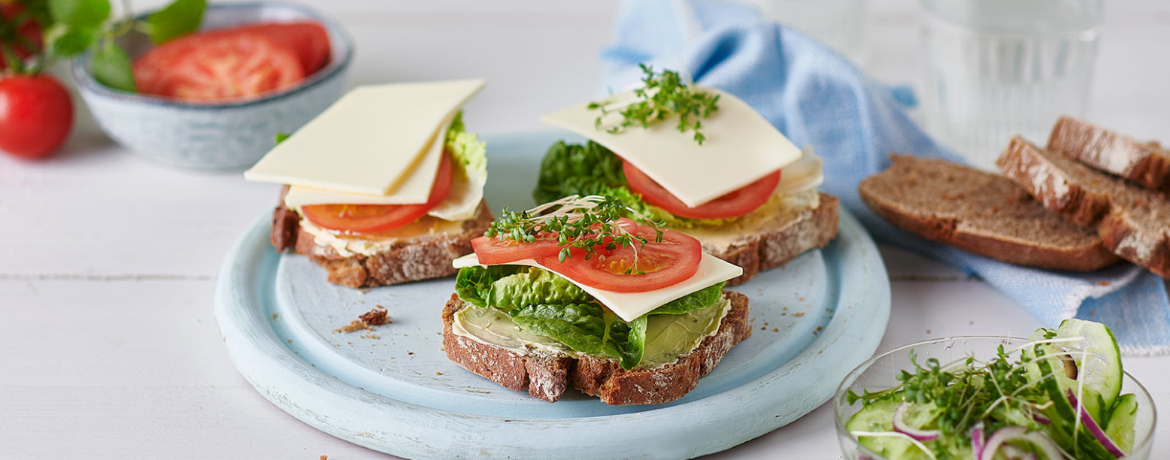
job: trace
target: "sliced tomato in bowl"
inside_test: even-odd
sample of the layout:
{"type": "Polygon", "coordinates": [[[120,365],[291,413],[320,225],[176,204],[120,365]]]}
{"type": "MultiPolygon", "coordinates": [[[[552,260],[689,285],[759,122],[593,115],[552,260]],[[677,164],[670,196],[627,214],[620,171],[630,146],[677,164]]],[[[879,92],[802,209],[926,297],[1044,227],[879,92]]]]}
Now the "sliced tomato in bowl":
{"type": "Polygon", "coordinates": [[[331,54],[329,36],[325,28],[316,22],[296,22],[294,23],[265,23],[246,26],[236,30],[255,31],[266,35],[296,52],[302,65],[305,76],[309,76],[327,65],[331,54]]]}
{"type": "Polygon", "coordinates": [[[610,251],[600,251],[587,260],[582,256],[569,257],[563,263],[554,255],[538,260],[540,264],[561,275],[583,284],[599,289],[616,292],[646,292],[664,288],[688,279],[697,273],[702,256],[702,248],[698,239],[672,230],[663,230],[662,241],[656,241],[656,232],[653,227],[636,224],[627,219],[622,219],[622,225],[628,232],[645,238],[648,243],[643,245],[637,243],[610,251]]]}
{"type": "Polygon", "coordinates": [[[452,165],[449,155],[443,154],[431,192],[426,203],[413,205],[370,205],[338,204],[306,205],[301,208],[302,215],[312,223],[328,230],[353,234],[374,234],[384,232],[407,225],[422,217],[444,200],[450,194],[453,177],[452,165]]]}
{"type": "Polygon", "coordinates": [[[696,219],[721,219],[738,217],[748,214],[766,203],[780,182],[781,169],[739,189],[735,190],[697,207],[688,206],[643,172],[628,162],[623,161],[623,171],[631,190],[640,194],[647,203],[657,206],[677,216],[696,219]]]}
{"type": "Polygon", "coordinates": [[[185,37],[151,50],[135,62],[133,67],[136,84],[140,93],[188,100],[209,101],[250,97],[292,86],[305,78],[304,70],[296,51],[263,33],[243,30],[226,30],[219,32],[211,32],[185,37]]]}

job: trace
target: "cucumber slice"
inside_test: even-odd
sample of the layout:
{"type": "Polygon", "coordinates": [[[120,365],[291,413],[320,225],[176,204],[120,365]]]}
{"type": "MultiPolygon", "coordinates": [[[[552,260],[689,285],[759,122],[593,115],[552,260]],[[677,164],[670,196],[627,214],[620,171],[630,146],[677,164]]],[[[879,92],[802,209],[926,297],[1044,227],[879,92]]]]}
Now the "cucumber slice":
{"type": "MultiPolygon", "coordinates": [[[[894,432],[893,423],[894,413],[901,401],[899,397],[875,401],[855,414],[846,424],[846,429],[851,432],[894,432]]],[[[878,437],[862,436],[858,439],[861,445],[889,460],[929,460],[928,456],[912,443],[905,439],[896,437],[878,437]]]]}
{"type": "Polygon", "coordinates": [[[1132,449],[1135,435],[1135,425],[1138,406],[1137,399],[1133,393],[1119,396],[1109,413],[1108,424],[1105,428],[1106,435],[1124,452],[1130,453],[1132,449]]]}
{"type": "Polygon", "coordinates": [[[1071,351],[1082,351],[1088,353],[1084,357],[1074,354],[1073,358],[1077,365],[1078,377],[1086,386],[1100,393],[1105,408],[1111,406],[1120,394],[1123,376],[1123,370],[1119,347],[1115,338],[1110,329],[1101,323],[1073,319],[1063,320],[1057,330],[1057,338],[1082,337],[1086,340],[1080,344],[1061,344],[1071,351]]]}
{"type": "MultiPolygon", "coordinates": [[[[1077,381],[1067,377],[1059,361],[1051,360],[1058,381],[1062,387],[1079,393],[1077,379],[1083,382],[1085,389],[1082,400],[1096,420],[1101,420],[1106,408],[1111,407],[1119,395],[1122,383],[1123,371],[1119,347],[1114,336],[1107,326],[1099,323],[1074,319],[1063,320],[1056,330],[1039,329],[1029,337],[1029,341],[1044,340],[1048,332],[1055,332],[1055,339],[1082,338],[1080,342],[1065,342],[1040,345],[1047,356],[1069,353],[1076,366],[1077,381]]],[[[1043,374],[1034,362],[1028,365],[1029,375],[1038,380],[1043,374]]],[[[1025,355],[1034,356],[1030,349],[1025,351],[1025,355]]]]}

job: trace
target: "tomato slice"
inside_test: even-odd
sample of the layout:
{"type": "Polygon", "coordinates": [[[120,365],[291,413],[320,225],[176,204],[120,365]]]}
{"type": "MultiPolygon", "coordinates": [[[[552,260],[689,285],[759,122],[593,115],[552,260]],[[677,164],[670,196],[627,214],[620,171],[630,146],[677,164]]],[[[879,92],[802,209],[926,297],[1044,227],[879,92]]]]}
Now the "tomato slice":
{"type": "Polygon", "coordinates": [[[296,52],[265,34],[246,30],[223,30],[183,37],[152,50],[134,63],[135,80],[140,93],[188,100],[209,101],[250,97],[292,86],[304,79],[304,69],[296,52]]]}
{"type": "Polygon", "coordinates": [[[385,232],[414,222],[443,201],[450,194],[453,177],[450,156],[444,153],[441,160],[427,203],[414,205],[370,205],[336,204],[312,205],[303,206],[301,210],[304,217],[317,226],[334,231],[356,234],[371,234],[385,232]]]}
{"type": "Polygon", "coordinates": [[[575,255],[562,262],[554,255],[537,260],[540,264],[574,281],[599,289],[616,292],[647,292],[671,286],[694,276],[698,269],[702,256],[702,246],[697,239],[675,231],[663,229],[662,242],[655,242],[656,233],[653,227],[639,225],[628,219],[622,219],[621,224],[629,232],[646,238],[650,242],[642,246],[636,244],[611,251],[599,252],[588,260],[581,256],[575,255]],[[644,273],[633,273],[634,268],[644,273]]]}
{"type": "Polygon", "coordinates": [[[631,190],[642,195],[642,198],[652,205],[660,207],[677,216],[698,219],[718,219],[738,217],[750,213],[767,202],[779,183],[781,174],[779,170],[739,189],[735,190],[697,207],[689,207],[646,174],[630,163],[623,161],[623,170],[631,190]]]}
{"type": "Polygon", "coordinates": [[[480,236],[471,240],[474,251],[480,263],[486,265],[504,264],[527,259],[534,259],[539,260],[545,257],[555,257],[561,249],[555,237],[538,237],[533,243],[521,242],[510,239],[502,241],[497,237],[480,236]]]}
{"type": "Polygon", "coordinates": [[[297,22],[293,23],[270,23],[252,24],[235,30],[255,31],[264,34],[291,49],[298,55],[298,59],[302,65],[304,75],[309,76],[327,65],[330,57],[330,42],[328,34],[325,28],[316,22],[297,22]]]}

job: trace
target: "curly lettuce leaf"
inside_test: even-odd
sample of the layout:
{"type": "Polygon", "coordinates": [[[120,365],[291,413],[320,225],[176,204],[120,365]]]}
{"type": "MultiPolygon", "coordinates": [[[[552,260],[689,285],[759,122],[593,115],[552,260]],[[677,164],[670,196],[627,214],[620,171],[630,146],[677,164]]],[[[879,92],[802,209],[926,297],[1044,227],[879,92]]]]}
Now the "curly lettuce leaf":
{"type": "Polygon", "coordinates": [[[521,271],[524,267],[518,266],[497,265],[495,266],[474,266],[461,268],[458,273],[455,285],[455,290],[460,299],[482,309],[490,305],[487,301],[494,282],[521,271]]]}
{"type": "Polygon", "coordinates": [[[479,140],[477,134],[466,131],[462,119],[462,112],[458,112],[447,131],[445,152],[451,155],[453,162],[453,176],[452,188],[447,199],[431,210],[428,214],[452,222],[473,218],[482,199],[487,177],[486,143],[479,140]]]}
{"type": "Polygon", "coordinates": [[[696,310],[708,307],[717,302],[722,296],[722,290],[727,282],[721,282],[672,301],[650,312],[651,315],[666,314],[684,314],[696,310]]]}
{"type": "Polygon", "coordinates": [[[489,305],[504,311],[540,304],[564,305],[594,301],[592,297],[583,290],[565,278],[548,271],[536,268],[529,268],[518,273],[494,281],[485,299],[489,305]]]}

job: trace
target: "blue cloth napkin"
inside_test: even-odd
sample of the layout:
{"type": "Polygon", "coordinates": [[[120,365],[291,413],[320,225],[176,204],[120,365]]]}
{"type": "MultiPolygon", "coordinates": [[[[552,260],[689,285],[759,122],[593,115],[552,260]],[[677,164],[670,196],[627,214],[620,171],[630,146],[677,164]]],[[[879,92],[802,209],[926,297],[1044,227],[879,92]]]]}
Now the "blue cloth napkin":
{"type": "Polygon", "coordinates": [[[869,79],[842,56],[793,29],[763,20],[756,9],[748,4],[710,0],[627,0],[622,6],[616,26],[615,43],[603,52],[606,91],[618,91],[638,81],[640,63],[687,72],[698,84],[723,89],[746,101],[799,146],[811,145],[825,160],[825,191],[836,196],[878,239],[922,253],[978,276],[1019,303],[1046,325],[1056,326],[1061,319],[1075,317],[1108,323],[1126,354],[1161,354],[1170,352],[1170,303],[1163,280],[1133,265],[1120,264],[1088,274],[1032,269],[1008,264],[930,242],[889,225],[863,205],[857,190],[860,180],[887,167],[889,153],[896,152],[963,161],[933,141],[903,113],[901,105],[889,89],[869,79]]]}

